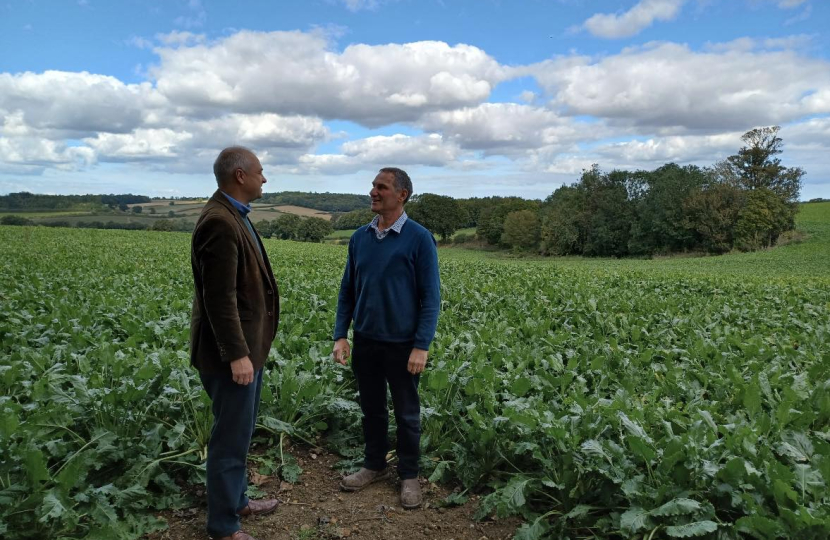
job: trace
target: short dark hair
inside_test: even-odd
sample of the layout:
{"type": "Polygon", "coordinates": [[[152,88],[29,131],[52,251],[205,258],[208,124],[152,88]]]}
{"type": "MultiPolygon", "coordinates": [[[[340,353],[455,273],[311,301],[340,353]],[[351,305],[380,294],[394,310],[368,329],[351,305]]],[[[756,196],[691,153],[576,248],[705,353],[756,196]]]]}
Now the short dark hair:
{"type": "Polygon", "coordinates": [[[400,168],[391,167],[387,167],[380,169],[379,173],[390,173],[394,175],[395,191],[400,191],[404,188],[407,192],[407,196],[403,203],[406,204],[413,192],[412,182],[408,174],[400,168]]]}
{"type": "Polygon", "coordinates": [[[247,171],[250,166],[250,157],[254,155],[250,149],[240,146],[232,146],[222,150],[214,162],[213,169],[216,180],[219,186],[232,177],[235,171],[240,168],[247,171]]]}

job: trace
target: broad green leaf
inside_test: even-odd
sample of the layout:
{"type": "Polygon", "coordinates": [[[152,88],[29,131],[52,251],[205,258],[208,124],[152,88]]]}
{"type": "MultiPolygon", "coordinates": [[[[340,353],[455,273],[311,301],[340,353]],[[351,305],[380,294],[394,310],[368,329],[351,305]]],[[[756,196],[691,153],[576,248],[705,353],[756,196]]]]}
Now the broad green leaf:
{"type": "Polygon", "coordinates": [[[761,387],[754,381],[748,385],[745,390],[743,401],[744,406],[751,415],[757,414],[761,411],[762,403],[761,387]]]}
{"type": "Polygon", "coordinates": [[[38,521],[44,523],[50,520],[58,519],[64,515],[68,510],[64,502],[60,500],[59,496],[53,492],[48,492],[44,497],[40,512],[40,516],[38,521]]]}
{"type": "Polygon", "coordinates": [[[513,540],[541,540],[549,530],[549,526],[545,520],[540,517],[536,519],[531,523],[525,523],[518,529],[513,537],[513,540]]]}
{"type": "Polygon", "coordinates": [[[449,385],[449,374],[445,371],[430,371],[429,374],[428,385],[430,389],[437,390],[441,390],[446,389],[449,385]]]}
{"type": "Polygon", "coordinates": [[[26,473],[32,486],[36,486],[40,483],[48,480],[50,476],[46,466],[46,462],[42,452],[35,448],[29,447],[25,456],[26,473]]]}
{"type": "Polygon", "coordinates": [[[525,395],[531,387],[532,384],[530,379],[525,377],[520,377],[514,381],[511,387],[511,392],[520,397],[525,395]]]}
{"type": "Polygon", "coordinates": [[[631,507],[620,516],[620,528],[625,532],[629,534],[633,534],[639,531],[650,527],[649,511],[646,510],[640,507],[631,507]]]}
{"type": "Polygon", "coordinates": [[[676,498],[651,511],[651,515],[663,517],[666,516],[674,516],[690,514],[698,511],[701,507],[700,503],[694,500],[685,498],[676,498]]]}
{"type": "Polygon", "coordinates": [[[737,530],[750,535],[761,540],[772,540],[779,537],[782,532],[782,527],[780,523],[772,519],[758,515],[752,515],[739,518],[736,522],[737,530]]]}
{"type": "Polygon", "coordinates": [[[669,536],[677,538],[686,538],[700,536],[711,533],[716,531],[718,527],[716,523],[708,520],[704,520],[677,526],[669,526],[666,528],[666,532],[669,536]]]}

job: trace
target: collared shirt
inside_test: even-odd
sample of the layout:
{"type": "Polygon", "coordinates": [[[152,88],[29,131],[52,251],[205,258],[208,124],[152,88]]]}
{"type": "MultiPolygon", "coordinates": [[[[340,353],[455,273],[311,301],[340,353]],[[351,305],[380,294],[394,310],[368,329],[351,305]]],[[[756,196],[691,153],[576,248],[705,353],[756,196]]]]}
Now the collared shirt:
{"type": "Polygon", "coordinates": [[[381,231],[378,226],[380,217],[379,214],[375,216],[369,225],[369,229],[373,230],[378,240],[383,240],[391,230],[399,234],[408,217],[405,210],[392,226],[381,231]]]}
{"type": "Polygon", "coordinates": [[[247,215],[252,211],[251,205],[246,205],[235,199],[223,191],[222,193],[231,203],[237,210],[250,233],[256,247],[262,256],[262,250],[260,246],[259,241],[251,223],[247,215]]]}
{"type": "Polygon", "coordinates": [[[238,211],[243,218],[246,218],[248,214],[252,211],[251,205],[246,205],[238,201],[223,191],[222,190],[223,195],[227,198],[238,211]]]}

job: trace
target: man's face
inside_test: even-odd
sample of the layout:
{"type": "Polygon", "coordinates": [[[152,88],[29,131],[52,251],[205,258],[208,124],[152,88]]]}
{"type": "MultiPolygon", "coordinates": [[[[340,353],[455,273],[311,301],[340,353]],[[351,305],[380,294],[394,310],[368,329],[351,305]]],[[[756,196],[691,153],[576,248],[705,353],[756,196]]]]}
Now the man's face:
{"type": "Polygon", "coordinates": [[[372,183],[373,187],[370,192],[371,202],[371,210],[376,213],[381,213],[396,210],[403,207],[403,203],[406,197],[406,190],[396,191],[394,178],[394,174],[387,172],[381,172],[376,177],[372,183]]]}
{"type": "Polygon", "coordinates": [[[263,168],[260,162],[256,156],[251,155],[249,166],[244,172],[244,183],[243,187],[246,193],[249,197],[251,201],[258,199],[262,196],[263,192],[262,187],[267,181],[263,174],[263,168]]]}

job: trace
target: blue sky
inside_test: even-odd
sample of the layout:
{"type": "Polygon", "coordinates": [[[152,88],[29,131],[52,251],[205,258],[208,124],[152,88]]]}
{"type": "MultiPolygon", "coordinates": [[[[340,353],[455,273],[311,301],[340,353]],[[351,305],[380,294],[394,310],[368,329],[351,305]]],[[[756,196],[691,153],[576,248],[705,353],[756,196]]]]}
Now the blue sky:
{"type": "Polygon", "coordinates": [[[743,132],[758,126],[781,125],[785,164],[806,169],[802,198],[830,197],[830,41],[825,28],[830,20],[830,3],[825,0],[291,0],[287,1],[129,0],[0,0],[0,192],[83,193],[129,192],[165,196],[208,195],[215,187],[210,165],[221,147],[243,143],[261,156],[269,182],[265,190],[366,192],[379,166],[401,166],[412,174],[415,190],[456,196],[513,195],[543,198],[596,162],[603,168],[652,169],[668,162],[708,166],[739,149],[743,132]]]}

